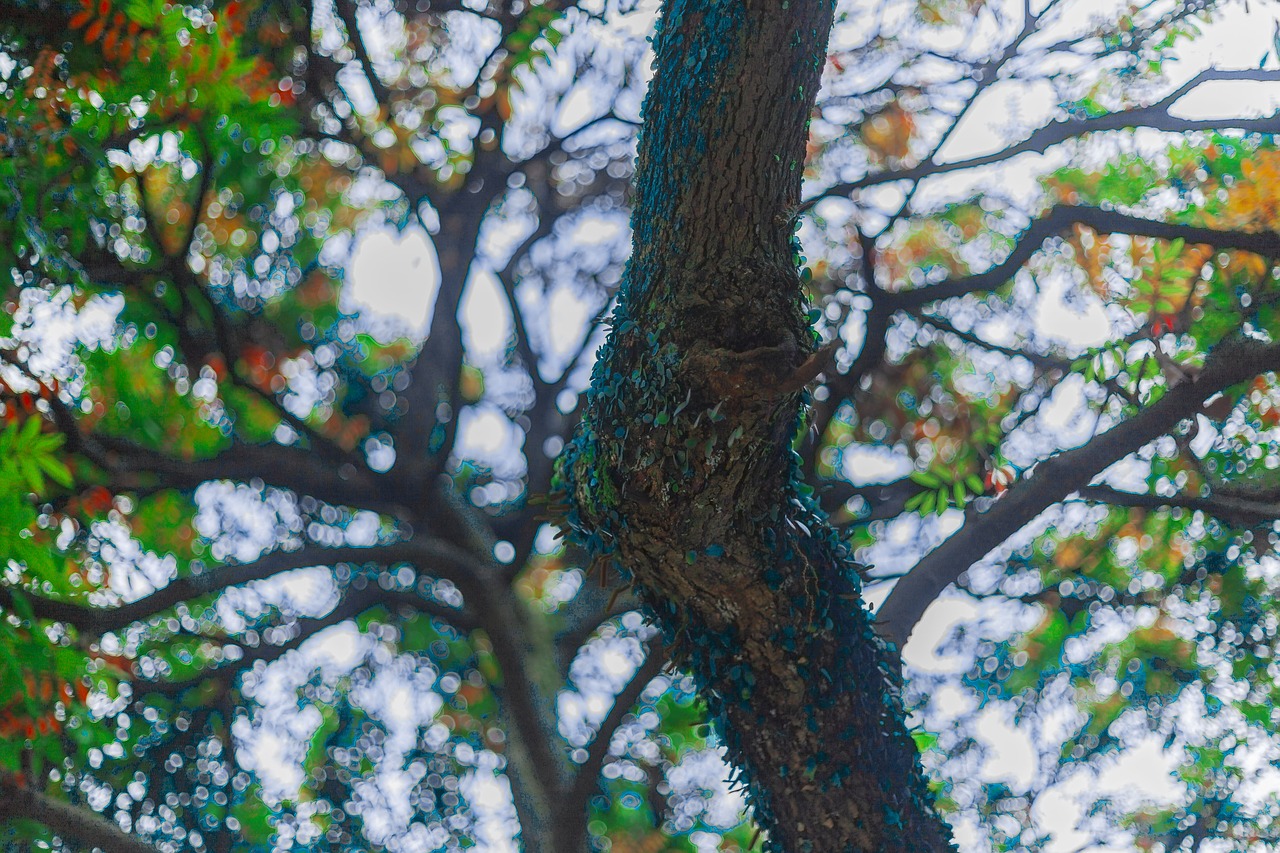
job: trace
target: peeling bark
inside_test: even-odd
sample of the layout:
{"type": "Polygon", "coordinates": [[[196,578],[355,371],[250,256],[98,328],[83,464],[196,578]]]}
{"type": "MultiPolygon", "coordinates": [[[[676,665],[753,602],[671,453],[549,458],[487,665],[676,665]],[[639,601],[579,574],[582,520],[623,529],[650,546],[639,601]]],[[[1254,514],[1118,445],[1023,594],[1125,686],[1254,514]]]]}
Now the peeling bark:
{"type": "Polygon", "coordinates": [[[668,0],[655,40],[656,73],[647,98],[637,178],[633,254],[609,338],[594,372],[586,417],[567,451],[561,472],[571,505],[570,518],[585,546],[629,575],[665,634],[673,659],[697,676],[773,851],[925,851],[949,849],[946,829],[933,810],[901,709],[897,668],[864,609],[853,559],[804,488],[792,444],[802,423],[802,396],[795,391],[812,368],[814,348],[792,234],[800,193],[808,119],[817,90],[833,13],[832,0],[668,0]]]}

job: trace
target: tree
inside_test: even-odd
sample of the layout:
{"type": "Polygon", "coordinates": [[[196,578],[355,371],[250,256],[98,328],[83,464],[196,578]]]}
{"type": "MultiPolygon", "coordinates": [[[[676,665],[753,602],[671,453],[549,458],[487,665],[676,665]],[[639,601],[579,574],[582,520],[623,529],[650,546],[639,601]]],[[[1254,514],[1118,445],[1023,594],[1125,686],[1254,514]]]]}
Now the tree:
{"type": "Polygon", "coordinates": [[[614,329],[593,375],[588,413],[565,460],[578,528],[618,569],[629,573],[665,630],[676,661],[692,669],[726,735],[731,760],[743,768],[758,820],[768,833],[770,850],[944,850],[950,845],[931,807],[898,699],[898,678],[861,605],[852,558],[812,501],[802,498],[803,474],[790,446],[801,427],[797,392],[823,368],[814,348],[793,241],[792,211],[799,205],[806,136],[834,11],[826,1],[789,5],[761,2],[666,5],[654,43],[657,71],[650,87],[638,167],[632,259],[613,318],[614,329]]]}
{"type": "Polygon", "coordinates": [[[978,820],[995,845],[1033,850],[1047,843],[1035,798],[1154,731],[1182,788],[1169,802],[1096,799],[1079,828],[1101,839],[1172,849],[1216,836],[1240,847],[1272,836],[1270,800],[1257,798],[1258,756],[1271,746],[1276,344],[1275,118],[1187,119],[1176,102],[1212,83],[1275,80],[1274,56],[1247,70],[1182,71],[1169,57],[1227,4],[1136,5],[1077,25],[1070,3],[700,4],[668,2],[659,26],[634,200],[628,188],[646,66],[646,10],[626,3],[62,3],[40,0],[0,5],[0,259],[12,273],[3,346],[0,517],[5,553],[0,779],[12,843],[111,849],[451,848],[518,835],[524,850],[695,849],[713,832],[726,849],[941,849],[948,841],[933,804],[956,824],[978,820]],[[952,638],[967,690],[1046,732],[1043,777],[1021,788],[974,771],[975,717],[941,708],[938,675],[910,671],[901,697],[895,655],[934,600],[974,599],[979,618],[952,638]],[[341,283],[346,239],[379,223],[430,230],[439,258],[428,334],[399,340],[354,312],[341,283]],[[967,116],[1019,81],[1052,92],[1056,111],[993,152],[951,157],[967,116]],[[710,813],[695,770],[722,740],[750,795],[756,825],[710,813]],[[872,621],[858,602],[885,579],[887,550],[906,528],[924,541],[872,621]],[[1093,311],[1100,341],[1048,335],[1031,310],[1064,302],[1093,311]],[[502,300],[504,345],[486,350],[466,304],[488,292],[502,300]],[[983,167],[1021,168],[1038,151],[1024,196],[984,182],[983,167]],[[521,451],[487,452],[474,441],[486,419],[518,437],[521,451]],[[1074,434],[1051,422],[1066,398],[1090,417],[1074,434]],[[567,300],[592,319],[566,334],[551,308],[567,300]],[[582,545],[555,540],[567,511],[582,545]],[[595,357],[618,282],[610,341],[595,357]],[[1209,722],[1193,731],[1177,722],[1190,708],[1209,722]],[[635,246],[624,278],[629,205],[635,246]]]}

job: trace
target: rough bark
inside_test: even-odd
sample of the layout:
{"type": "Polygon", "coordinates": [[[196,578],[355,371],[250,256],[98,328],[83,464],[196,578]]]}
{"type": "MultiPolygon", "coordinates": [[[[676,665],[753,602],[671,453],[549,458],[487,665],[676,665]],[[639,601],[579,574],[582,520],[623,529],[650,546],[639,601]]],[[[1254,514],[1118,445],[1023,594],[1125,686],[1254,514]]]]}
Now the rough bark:
{"type": "Polygon", "coordinates": [[[562,471],[572,507],[569,517],[587,547],[628,573],[664,630],[673,659],[698,677],[773,851],[915,851],[948,849],[947,832],[930,805],[914,746],[904,724],[896,669],[870,624],[851,557],[803,488],[792,444],[802,421],[800,386],[815,373],[814,340],[807,318],[793,239],[793,215],[799,203],[807,124],[820,76],[833,10],[832,0],[667,0],[655,40],[656,74],[648,93],[638,169],[632,259],[610,337],[594,372],[587,416],[567,451],[562,471]]]}

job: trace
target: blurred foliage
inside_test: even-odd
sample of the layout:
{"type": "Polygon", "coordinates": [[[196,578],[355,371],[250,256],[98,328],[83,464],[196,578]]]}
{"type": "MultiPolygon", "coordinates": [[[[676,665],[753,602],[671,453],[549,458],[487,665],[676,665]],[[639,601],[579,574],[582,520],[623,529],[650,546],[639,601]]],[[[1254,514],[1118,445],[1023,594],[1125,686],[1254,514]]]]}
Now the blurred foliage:
{"type": "MultiPolygon", "coordinates": [[[[530,472],[567,432],[596,339],[586,328],[566,358],[548,319],[560,284],[593,314],[606,305],[626,250],[575,246],[566,234],[622,210],[634,120],[614,117],[624,135],[575,149],[552,129],[574,78],[588,81],[643,36],[631,4],[431,4],[247,2],[172,4],[141,0],[0,5],[0,266],[9,271],[0,341],[0,593],[0,771],[37,790],[78,804],[169,850],[465,848],[490,831],[472,800],[475,780],[519,784],[507,770],[512,682],[494,626],[448,623],[470,592],[403,559],[381,566],[299,563],[282,583],[201,587],[218,569],[298,547],[384,544],[454,532],[452,516],[429,517],[415,529],[387,505],[410,497],[406,479],[378,480],[377,496],[292,493],[231,462],[255,449],[294,450],[354,479],[386,472],[375,453],[406,448],[404,394],[426,344],[362,324],[343,295],[344,248],[360,228],[413,223],[440,228],[439,250],[527,224],[536,240],[526,254],[481,253],[475,269],[511,278],[512,338],[496,357],[458,347],[453,396],[429,431],[455,499],[482,522],[487,571],[507,571],[499,541],[523,562],[508,570],[530,670],[560,727],[551,748],[581,766],[622,679],[589,663],[614,654],[628,677],[658,648],[636,614],[622,615],[612,589],[549,534],[545,489],[530,472]],[[103,632],[33,608],[41,601],[111,610],[182,581],[193,592],[159,612],[103,632]],[[457,409],[496,418],[529,445],[518,462],[446,442],[457,409]],[[357,29],[388,27],[377,60],[362,56],[357,29]],[[565,634],[576,640],[559,670],[539,650],[565,634]],[[573,612],[586,599],[602,618],[582,631],[573,612]],[[494,196],[466,221],[481,176],[494,196]]],[[[892,314],[882,358],[841,387],[864,344],[851,320],[880,299],[980,273],[1016,249],[1026,228],[1058,204],[1121,210],[1186,226],[1280,232],[1280,151],[1270,137],[1221,132],[1188,137],[1087,139],[1040,177],[1030,199],[1009,197],[998,180],[935,203],[853,190],[807,209],[800,225],[819,333],[845,342],[827,382],[814,389],[816,433],[800,443],[813,484],[866,562],[890,566],[904,539],[927,544],[1014,490],[1039,460],[1141,412],[1196,372],[1211,349],[1229,335],[1280,336],[1280,273],[1261,255],[1075,227],[1049,237],[1019,273],[993,287],[892,314]],[[1058,332],[1054,317],[1090,317],[1099,341],[1058,332]],[[867,458],[888,460],[891,479],[862,476],[867,458]]],[[[1276,518],[1280,504],[1280,393],[1271,372],[1233,389],[1111,473],[1120,493],[1077,495],[967,574],[957,594],[972,615],[942,643],[962,673],[910,672],[921,746],[949,817],[1004,850],[1043,848],[1052,791],[1085,789],[1077,829],[1093,839],[1146,849],[1274,843],[1276,726],[1276,518]],[[1154,742],[1177,792],[1160,803],[1099,786],[1123,755],[1154,742]],[[991,713],[1035,741],[1026,779],[993,775],[979,722],[991,713]]],[[[849,36],[876,4],[847,4],[814,128],[808,178],[818,188],[938,160],[939,128],[961,119],[948,92],[986,61],[954,45],[1010,37],[1011,10],[982,0],[915,0],[889,5],[871,36],[849,36]],[[871,84],[858,69],[890,68],[871,84]]],[[[616,729],[584,805],[586,828],[599,850],[758,850],[754,829],[733,801],[724,819],[723,767],[693,771],[719,744],[687,679],[655,670],[616,729]]],[[[1164,83],[1168,58],[1210,19],[1213,5],[1123,4],[1061,37],[1092,52],[1076,70],[1013,70],[1055,92],[1058,120],[1087,119],[1131,108],[1164,83]]],[[[12,843],[74,850],[53,826],[10,821],[12,843]]],[[[638,58],[610,83],[626,93],[643,78],[638,58]]]]}

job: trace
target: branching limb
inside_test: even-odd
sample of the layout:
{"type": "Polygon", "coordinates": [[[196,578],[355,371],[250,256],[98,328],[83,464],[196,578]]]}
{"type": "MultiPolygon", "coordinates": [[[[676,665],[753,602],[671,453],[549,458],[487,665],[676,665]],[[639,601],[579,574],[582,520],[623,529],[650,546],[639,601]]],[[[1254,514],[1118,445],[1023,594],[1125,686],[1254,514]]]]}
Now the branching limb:
{"type": "Polygon", "coordinates": [[[584,820],[588,812],[587,805],[589,798],[598,789],[600,773],[608,756],[613,733],[617,731],[649,685],[662,671],[669,661],[659,640],[655,638],[646,644],[646,657],[630,681],[616,697],[612,708],[601,724],[587,750],[587,758],[579,767],[562,809],[563,819],[584,820]]]}
{"type": "Polygon", "coordinates": [[[216,669],[202,672],[189,678],[168,681],[134,682],[134,699],[144,699],[151,696],[175,696],[192,687],[212,681],[222,681],[225,685],[251,663],[271,663],[323,631],[355,617],[375,607],[424,613],[462,632],[469,632],[477,627],[474,617],[467,608],[459,610],[430,601],[411,591],[399,590],[386,591],[374,585],[359,591],[349,590],[335,608],[323,616],[296,620],[295,626],[296,634],[280,644],[261,644],[254,646],[238,646],[243,651],[238,658],[216,669]]]}
{"type": "MultiPolygon", "coordinates": [[[[1039,22],[1048,10],[1039,15],[1033,14],[1029,2],[1024,4],[1022,27],[1000,54],[972,69],[969,75],[975,82],[973,90],[951,120],[950,124],[933,145],[921,163],[936,169],[939,154],[952,138],[966,116],[984,93],[994,84],[1001,80],[1001,70],[1017,56],[1027,39],[1037,31],[1039,22]]],[[[916,179],[906,192],[897,212],[890,216],[882,232],[887,231],[909,211],[912,201],[920,187],[921,181],[916,179]]],[[[830,195],[825,193],[805,202],[802,208],[807,209],[830,195]]]]}
{"type": "Polygon", "coordinates": [[[1031,223],[1006,259],[983,273],[948,279],[935,285],[888,293],[886,302],[894,309],[911,310],[945,299],[997,289],[1011,279],[1040,248],[1044,241],[1075,225],[1084,225],[1101,234],[1117,233],[1168,240],[1183,239],[1189,244],[1206,244],[1218,249],[1239,249],[1270,257],[1280,256],[1280,235],[1269,231],[1250,232],[1218,229],[1160,221],[1100,208],[1059,205],[1031,223]]]}
{"type": "MultiPolygon", "coordinates": [[[[371,547],[324,548],[312,546],[293,551],[277,551],[252,562],[206,569],[203,573],[179,578],[148,596],[117,607],[97,607],[36,596],[24,592],[37,618],[53,620],[75,626],[82,634],[96,635],[119,630],[135,622],[151,618],[183,602],[249,582],[264,579],[285,571],[312,566],[344,563],[393,565],[402,562],[416,562],[428,574],[454,579],[469,570],[469,563],[453,547],[428,539],[371,547]]],[[[15,594],[12,587],[0,585],[0,608],[13,609],[15,594]]]]}
{"type": "Polygon", "coordinates": [[[390,107],[394,100],[391,93],[376,72],[365,38],[359,27],[357,17],[357,6],[354,0],[336,0],[335,8],[347,32],[348,40],[374,95],[378,103],[390,107]]]}
{"type": "Polygon", "coordinates": [[[561,850],[575,849],[575,845],[563,840],[571,828],[560,824],[554,817],[560,796],[566,788],[569,766],[557,728],[552,696],[539,689],[539,682],[548,683],[550,678],[538,678],[547,663],[537,645],[537,631],[528,623],[532,615],[512,590],[463,586],[463,596],[475,607],[501,674],[500,680],[492,684],[508,744],[506,753],[517,815],[529,849],[561,850]]]}
{"type": "Polygon", "coordinates": [[[1177,507],[1199,511],[1228,523],[1247,527],[1274,521],[1280,517],[1280,502],[1251,500],[1216,494],[1205,497],[1199,497],[1181,494],[1168,496],[1146,493],[1133,493],[1099,485],[1092,485],[1079,490],[1079,496],[1084,500],[1117,506],[1158,509],[1177,507]]]}
{"type": "Polygon", "coordinates": [[[630,588],[610,588],[601,585],[591,577],[584,579],[582,587],[572,601],[563,607],[564,623],[555,636],[556,654],[561,671],[567,675],[573,660],[588,641],[607,621],[639,608],[641,603],[630,588]]]}
{"type": "Polygon", "coordinates": [[[384,479],[370,472],[352,468],[334,468],[305,449],[295,446],[238,444],[212,457],[190,460],[174,457],[115,436],[92,434],[84,438],[102,449],[108,470],[114,472],[125,486],[145,485],[146,477],[154,477],[170,488],[191,489],[211,480],[251,481],[256,478],[271,486],[288,489],[300,494],[308,494],[333,505],[366,508],[401,516],[404,504],[390,493],[384,479]]]}
{"type": "Polygon", "coordinates": [[[1049,507],[1088,485],[1101,471],[1198,413],[1206,400],[1222,390],[1266,371],[1280,368],[1280,344],[1264,344],[1250,339],[1234,338],[1223,342],[1213,351],[1197,379],[1170,388],[1155,404],[1079,447],[1045,460],[984,513],[969,509],[964,526],[925,557],[897,585],[876,614],[880,634],[901,648],[928,606],[967,569],[1049,507]]]}
{"type": "Polygon", "coordinates": [[[1053,371],[1064,373],[1071,371],[1072,364],[1070,360],[1043,354],[1016,347],[1005,346],[992,343],[971,332],[960,330],[949,321],[934,314],[921,311],[911,311],[910,314],[920,322],[933,327],[939,331],[957,338],[964,342],[988,351],[1005,355],[1011,358],[1025,359],[1035,367],[1046,372],[1053,371]]]}
{"type": "Polygon", "coordinates": [[[842,197],[861,189],[898,181],[916,181],[952,172],[1000,163],[1024,153],[1043,153],[1053,146],[1088,133],[1146,127],[1165,132],[1185,134],[1200,131],[1211,132],[1234,128],[1249,133],[1275,133],[1280,131],[1280,115],[1257,119],[1209,120],[1188,119],[1170,115],[1169,109],[1177,99],[1200,84],[1217,81],[1280,81],[1280,73],[1273,70],[1236,70],[1206,69],[1157,103],[1145,107],[1086,118],[1070,118],[1042,127],[1021,142],[987,155],[940,163],[931,158],[913,166],[876,172],[854,181],[838,184],[807,200],[806,205],[811,206],[826,197],[842,197]]]}
{"type": "Polygon", "coordinates": [[[157,848],[122,830],[111,820],[83,805],[77,805],[30,787],[11,773],[0,771],[0,818],[32,820],[42,823],[59,835],[76,840],[88,846],[117,853],[157,853],[157,848]]]}

